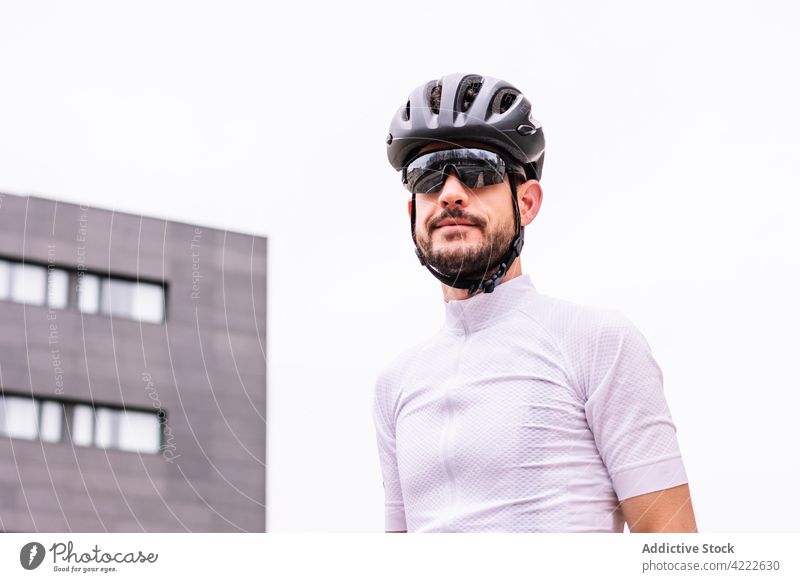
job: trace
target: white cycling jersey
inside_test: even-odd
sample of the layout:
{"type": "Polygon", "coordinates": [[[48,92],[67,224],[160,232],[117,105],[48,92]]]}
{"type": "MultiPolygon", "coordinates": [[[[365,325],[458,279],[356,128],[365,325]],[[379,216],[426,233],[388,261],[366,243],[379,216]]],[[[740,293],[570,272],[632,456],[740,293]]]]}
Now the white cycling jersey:
{"type": "Polygon", "coordinates": [[[397,358],[380,376],[376,384],[374,415],[385,494],[385,526],[387,531],[621,532],[624,524],[618,500],[687,483],[687,479],[672,420],[663,392],[662,374],[644,337],[627,318],[615,311],[590,308],[539,294],[528,276],[519,276],[498,286],[493,293],[447,302],[445,325],[432,339],[397,358]]]}

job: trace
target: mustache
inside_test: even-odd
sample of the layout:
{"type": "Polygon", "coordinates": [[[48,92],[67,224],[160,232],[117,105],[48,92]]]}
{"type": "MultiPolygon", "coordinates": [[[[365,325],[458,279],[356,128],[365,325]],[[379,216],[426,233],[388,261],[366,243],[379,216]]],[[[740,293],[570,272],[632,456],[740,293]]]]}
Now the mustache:
{"type": "Polygon", "coordinates": [[[429,235],[445,220],[463,220],[469,222],[483,230],[486,225],[486,221],[483,219],[469,214],[455,206],[456,210],[450,211],[445,211],[429,221],[427,230],[429,235]]]}

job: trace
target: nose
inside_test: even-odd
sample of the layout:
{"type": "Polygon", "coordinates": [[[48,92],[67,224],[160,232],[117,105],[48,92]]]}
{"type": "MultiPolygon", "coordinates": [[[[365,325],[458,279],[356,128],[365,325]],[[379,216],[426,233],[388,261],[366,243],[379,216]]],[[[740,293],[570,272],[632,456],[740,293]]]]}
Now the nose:
{"type": "Polygon", "coordinates": [[[466,207],[469,203],[469,192],[451,169],[451,172],[443,185],[438,198],[438,203],[441,208],[451,208],[454,206],[466,207]]]}

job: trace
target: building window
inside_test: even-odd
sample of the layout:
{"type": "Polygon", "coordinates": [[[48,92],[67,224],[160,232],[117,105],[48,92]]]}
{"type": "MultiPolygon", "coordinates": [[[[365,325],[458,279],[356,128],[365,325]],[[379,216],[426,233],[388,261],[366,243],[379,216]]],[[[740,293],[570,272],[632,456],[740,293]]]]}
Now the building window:
{"type": "Polygon", "coordinates": [[[73,410],[73,442],[78,445],[145,453],[157,453],[161,447],[161,423],[157,413],[98,406],[94,408],[86,405],[74,405],[73,410]]]}
{"type": "Polygon", "coordinates": [[[99,309],[99,277],[83,272],[79,272],[78,279],[78,306],[80,311],[84,313],[97,313],[99,309]]]}
{"type": "Polygon", "coordinates": [[[85,313],[100,313],[117,317],[122,317],[144,322],[157,323],[164,321],[164,289],[161,285],[107,277],[101,278],[95,275],[82,274],[79,288],[79,309],[85,313]]]}
{"type": "Polygon", "coordinates": [[[59,442],[62,438],[62,426],[64,415],[64,408],[62,402],[48,401],[41,401],[41,411],[39,427],[39,437],[46,442],[59,442]]]}
{"type": "Polygon", "coordinates": [[[38,305],[43,305],[45,302],[46,280],[46,269],[41,266],[24,263],[12,264],[11,273],[11,299],[16,302],[38,305]]]}
{"type": "Polygon", "coordinates": [[[74,405],[73,409],[71,433],[71,437],[73,444],[81,446],[91,446],[93,443],[94,418],[93,407],[86,405],[74,405]]]}
{"type": "Polygon", "coordinates": [[[50,266],[47,270],[47,303],[49,307],[60,309],[66,308],[68,304],[69,280],[69,276],[67,270],[59,269],[50,266]]]}
{"type": "Polygon", "coordinates": [[[95,440],[95,446],[103,448],[113,448],[135,452],[145,452],[154,453],[158,451],[161,445],[159,420],[156,414],[126,410],[106,409],[97,409],[95,440]]]}
{"type": "Polygon", "coordinates": [[[154,323],[163,321],[163,289],[160,285],[110,278],[106,278],[102,280],[100,291],[100,313],[154,323]]]}
{"type": "Polygon", "coordinates": [[[63,403],[21,396],[0,395],[0,435],[14,438],[33,439],[39,438],[46,442],[59,442],[62,437],[63,403]]]}
{"type": "Polygon", "coordinates": [[[162,417],[155,411],[141,411],[93,405],[86,403],[73,403],[14,395],[0,394],[0,436],[32,440],[39,439],[45,442],[70,442],[74,445],[143,453],[158,453],[162,444],[162,417]],[[68,430],[65,430],[64,418],[69,418],[68,430]]]}
{"type": "Polygon", "coordinates": [[[0,260],[0,299],[35,305],[46,305],[57,310],[76,306],[81,313],[101,314],[150,323],[162,323],[165,319],[165,288],[163,284],[131,280],[112,276],[103,276],[77,271],[71,276],[69,271],[50,265],[46,266],[5,260],[0,260]],[[76,283],[76,305],[71,305],[69,289],[71,280],[76,283]]]}
{"type": "Polygon", "coordinates": [[[13,438],[36,439],[38,434],[38,402],[31,398],[15,396],[1,396],[0,401],[0,434],[13,438]]]}
{"type": "Polygon", "coordinates": [[[0,300],[6,300],[10,298],[10,283],[11,279],[10,264],[6,261],[0,260],[0,300]]]}

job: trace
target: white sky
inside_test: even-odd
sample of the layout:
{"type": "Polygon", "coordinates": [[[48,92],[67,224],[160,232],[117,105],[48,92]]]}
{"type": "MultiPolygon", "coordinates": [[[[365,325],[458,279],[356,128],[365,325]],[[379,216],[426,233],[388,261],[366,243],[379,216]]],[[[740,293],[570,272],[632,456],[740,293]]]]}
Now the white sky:
{"type": "Polygon", "coordinates": [[[450,72],[472,72],[506,78],[527,93],[547,138],[543,209],[526,234],[524,265],[540,292],[589,305],[620,309],[644,332],[665,374],[665,386],[686,464],[701,531],[796,531],[800,510],[794,496],[800,471],[796,420],[800,389],[797,368],[800,278],[797,230],[800,116],[798,16],[789,3],[723,2],[548,2],[470,1],[437,4],[427,1],[383,3],[314,3],[172,2],[0,2],[0,192],[32,194],[269,236],[269,528],[273,531],[379,531],[382,527],[382,488],[371,417],[372,386],[379,369],[399,352],[439,328],[444,313],[438,283],[417,264],[409,241],[405,192],[386,160],[384,141],[391,116],[414,86],[450,72]]]}

